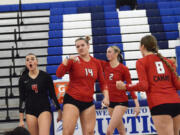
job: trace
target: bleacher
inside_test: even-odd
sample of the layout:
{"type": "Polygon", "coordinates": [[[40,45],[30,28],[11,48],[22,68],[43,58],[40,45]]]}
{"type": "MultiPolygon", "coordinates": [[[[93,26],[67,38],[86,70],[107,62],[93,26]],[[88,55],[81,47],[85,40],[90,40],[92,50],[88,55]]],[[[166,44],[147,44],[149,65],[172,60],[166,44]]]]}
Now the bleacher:
{"type": "MultiPolygon", "coordinates": [[[[89,35],[92,40],[90,41],[91,45],[90,52],[93,56],[99,59],[106,59],[105,53],[108,46],[115,44],[121,48],[124,58],[124,64],[126,64],[130,70],[131,75],[133,82],[137,82],[138,80],[135,68],[135,63],[137,59],[141,58],[141,55],[139,51],[139,41],[144,35],[153,34],[158,40],[160,51],[165,57],[172,57],[176,56],[175,47],[180,45],[180,40],[176,40],[180,36],[178,30],[178,23],[180,23],[180,1],[176,0],[138,0],[138,5],[137,10],[129,10],[129,6],[120,7],[120,11],[116,11],[115,0],[87,0],[83,1],[63,2],[38,3],[36,4],[8,5],[0,6],[0,68],[0,106],[0,122],[9,122],[18,121],[19,116],[18,111],[18,80],[20,73],[23,68],[25,63],[24,58],[28,53],[33,52],[38,56],[39,64],[39,68],[46,71],[51,74],[53,79],[56,80],[55,72],[58,66],[66,55],[76,54],[76,49],[74,45],[74,42],[77,37],[89,35]],[[22,16],[21,18],[19,12],[20,8],[22,11],[22,16]],[[7,88],[8,90],[8,97],[7,94],[7,88]],[[8,109],[7,106],[7,102],[8,100],[8,109]]],[[[99,93],[98,81],[96,87],[96,93],[99,93]]],[[[102,97],[95,96],[95,99],[99,101],[102,97]]],[[[68,80],[68,74],[62,78],[68,80]]]]}

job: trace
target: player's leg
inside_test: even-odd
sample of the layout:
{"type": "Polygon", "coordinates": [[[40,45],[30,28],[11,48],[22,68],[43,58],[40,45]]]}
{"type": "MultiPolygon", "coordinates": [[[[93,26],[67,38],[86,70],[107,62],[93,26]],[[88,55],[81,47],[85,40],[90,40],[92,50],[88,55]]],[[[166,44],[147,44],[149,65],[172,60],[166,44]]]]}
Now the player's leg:
{"type": "Polygon", "coordinates": [[[96,115],[95,106],[93,105],[88,108],[81,112],[80,117],[81,124],[83,135],[94,135],[94,130],[96,122],[96,115]]]}
{"type": "Polygon", "coordinates": [[[112,135],[116,127],[121,135],[125,135],[126,134],[122,118],[127,109],[127,107],[125,106],[117,105],[119,106],[115,106],[115,108],[114,108],[110,122],[108,126],[107,133],[107,135],[112,135]]]}
{"type": "Polygon", "coordinates": [[[38,135],[38,131],[39,133],[38,128],[38,120],[36,116],[30,114],[26,114],[26,121],[28,129],[31,135],[38,135]]]}
{"type": "Polygon", "coordinates": [[[174,131],[174,135],[180,135],[180,114],[175,117],[173,119],[174,131]]]}
{"type": "Polygon", "coordinates": [[[51,112],[47,111],[45,111],[41,113],[38,118],[39,133],[39,135],[49,135],[50,133],[50,129],[52,118],[51,112]]]}
{"type": "Polygon", "coordinates": [[[75,105],[71,104],[65,104],[63,108],[62,121],[63,119],[63,135],[73,135],[77,122],[79,115],[79,111],[77,107],[75,105]]]}
{"type": "Polygon", "coordinates": [[[169,115],[153,115],[152,117],[155,127],[157,131],[158,135],[174,135],[173,120],[171,116],[169,115]]]}

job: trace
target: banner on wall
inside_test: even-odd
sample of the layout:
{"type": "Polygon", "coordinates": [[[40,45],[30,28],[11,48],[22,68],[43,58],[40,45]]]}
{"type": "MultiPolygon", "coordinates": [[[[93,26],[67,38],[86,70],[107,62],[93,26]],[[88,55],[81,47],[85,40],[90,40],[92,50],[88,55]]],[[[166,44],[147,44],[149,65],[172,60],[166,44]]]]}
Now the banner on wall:
{"type": "MultiPolygon", "coordinates": [[[[139,115],[140,116],[135,117],[133,113],[134,108],[132,106],[130,109],[129,107],[123,118],[123,122],[124,122],[127,135],[140,135],[151,134],[155,134],[156,132],[150,113],[149,108],[147,107],[141,107],[141,111],[139,115]]],[[[96,122],[95,131],[95,135],[105,135],[106,133],[107,128],[110,121],[110,117],[107,109],[97,109],[96,112],[96,122]]],[[[56,123],[58,122],[54,121],[54,135],[58,135],[62,134],[62,122],[56,123]]],[[[75,130],[74,135],[82,135],[80,121],[78,120],[75,130]]],[[[57,118],[57,112],[54,112],[53,115],[55,121],[57,118]]],[[[114,132],[114,135],[117,135],[118,133],[117,128],[114,132]]]]}
{"type": "Polygon", "coordinates": [[[63,103],[63,99],[65,92],[68,88],[68,86],[69,82],[67,81],[54,81],[54,85],[56,96],[57,98],[59,103],[62,104],[63,103]]]}

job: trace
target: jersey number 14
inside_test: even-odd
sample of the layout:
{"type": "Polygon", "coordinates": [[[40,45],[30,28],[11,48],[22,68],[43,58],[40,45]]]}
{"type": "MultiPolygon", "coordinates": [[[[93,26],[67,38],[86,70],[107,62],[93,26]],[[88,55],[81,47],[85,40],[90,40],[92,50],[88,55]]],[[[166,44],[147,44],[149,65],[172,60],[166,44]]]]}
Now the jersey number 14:
{"type": "Polygon", "coordinates": [[[85,72],[87,77],[89,73],[92,77],[93,75],[93,71],[94,70],[90,69],[85,68],[85,72]]]}

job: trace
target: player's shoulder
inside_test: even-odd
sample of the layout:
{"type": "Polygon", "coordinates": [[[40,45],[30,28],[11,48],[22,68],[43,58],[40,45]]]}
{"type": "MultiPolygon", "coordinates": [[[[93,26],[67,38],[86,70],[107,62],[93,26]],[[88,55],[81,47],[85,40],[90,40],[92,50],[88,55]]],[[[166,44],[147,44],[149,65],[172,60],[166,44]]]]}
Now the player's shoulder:
{"type": "MultiPolygon", "coordinates": [[[[147,60],[151,57],[147,56],[144,56],[146,57],[143,57],[137,60],[136,63],[137,64],[144,64],[150,61],[147,60]]],[[[151,58],[152,60],[152,57],[151,58]]]]}
{"type": "Polygon", "coordinates": [[[39,75],[40,73],[40,78],[43,79],[47,80],[51,80],[51,78],[50,74],[42,70],[40,70],[39,75]]]}
{"type": "Polygon", "coordinates": [[[94,66],[99,67],[97,68],[102,67],[101,61],[100,60],[95,58],[91,56],[92,61],[91,59],[91,61],[94,66]],[[95,64],[93,64],[93,63],[94,63],[95,64]]]}
{"type": "Polygon", "coordinates": [[[120,68],[127,69],[128,69],[128,67],[122,63],[119,63],[118,67],[120,68]]]}
{"type": "Polygon", "coordinates": [[[101,64],[101,60],[95,58],[91,56],[92,62],[94,62],[100,64],[101,64]]]}
{"type": "Polygon", "coordinates": [[[145,63],[149,63],[148,62],[147,58],[143,57],[143,58],[137,60],[136,63],[136,68],[140,66],[146,67],[147,64],[145,63]]]}
{"type": "Polygon", "coordinates": [[[42,70],[39,70],[40,75],[41,74],[45,74],[44,75],[48,74],[48,73],[42,70]]]}
{"type": "Polygon", "coordinates": [[[27,79],[28,77],[28,72],[23,72],[20,77],[19,80],[22,81],[27,79]]]}
{"type": "Polygon", "coordinates": [[[150,66],[154,64],[154,62],[155,62],[159,60],[160,60],[158,56],[156,54],[152,54],[150,55],[144,56],[144,57],[139,59],[138,61],[137,59],[136,65],[142,65],[146,67],[147,68],[152,67],[150,66]]]}
{"type": "Polygon", "coordinates": [[[121,71],[123,70],[124,71],[129,71],[129,68],[125,65],[121,63],[120,62],[119,66],[118,66],[121,71]]]}
{"type": "Polygon", "coordinates": [[[42,70],[39,70],[39,74],[45,76],[49,77],[50,75],[46,72],[42,70]]]}

